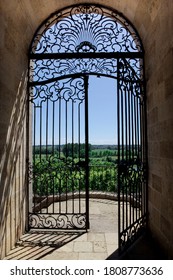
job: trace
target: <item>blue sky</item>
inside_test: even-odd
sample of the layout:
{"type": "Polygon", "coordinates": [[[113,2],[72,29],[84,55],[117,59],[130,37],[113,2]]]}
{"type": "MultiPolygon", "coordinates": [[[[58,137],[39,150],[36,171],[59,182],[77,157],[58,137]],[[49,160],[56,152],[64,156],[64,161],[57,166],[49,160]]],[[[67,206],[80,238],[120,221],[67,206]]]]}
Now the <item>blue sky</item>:
{"type": "MultiPolygon", "coordinates": [[[[89,118],[89,143],[94,144],[117,144],[117,101],[116,103],[117,96],[116,91],[117,87],[115,79],[105,77],[89,76],[88,98],[89,118]]],[[[61,139],[59,143],[59,101],[56,100],[54,110],[55,110],[54,117],[54,141],[52,141],[53,129],[53,102],[49,101],[48,134],[48,144],[64,144],[66,142],[65,119],[65,102],[62,102],[61,109],[61,139]]],[[[40,140],[40,108],[36,108],[36,145],[46,145],[46,102],[42,102],[42,108],[41,143],[40,140]]],[[[68,102],[68,121],[67,138],[67,142],[79,142],[78,123],[78,104],[75,105],[74,118],[74,128],[73,126],[74,137],[72,141],[72,131],[71,118],[72,114],[71,108],[71,104],[72,103],[68,102]]],[[[84,102],[81,106],[80,124],[80,142],[83,143],[85,142],[85,131],[84,108],[84,102]]]]}
{"type": "Polygon", "coordinates": [[[90,76],[89,79],[89,136],[91,144],[117,144],[117,126],[116,122],[117,118],[117,114],[116,89],[117,89],[116,80],[111,78],[103,77],[98,78],[94,76],[90,76]]]}

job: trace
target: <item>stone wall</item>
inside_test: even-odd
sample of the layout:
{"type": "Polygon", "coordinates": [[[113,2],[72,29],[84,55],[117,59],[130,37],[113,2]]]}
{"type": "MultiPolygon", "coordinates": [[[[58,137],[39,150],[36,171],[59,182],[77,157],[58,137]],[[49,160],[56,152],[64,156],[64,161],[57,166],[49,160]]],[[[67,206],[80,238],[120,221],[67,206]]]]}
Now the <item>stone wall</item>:
{"type": "Polygon", "coordinates": [[[10,1],[10,5],[8,7],[7,3],[1,1],[0,7],[1,13],[0,26],[1,24],[0,55],[1,66],[0,69],[0,258],[4,257],[14,245],[24,231],[25,227],[26,203],[26,119],[26,104],[27,66],[27,53],[28,43],[25,37],[24,39],[21,33],[25,34],[25,30],[23,24],[25,20],[19,7],[19,1],[10,1]]]}
{"type": "Polygon", "coordinates": [[[0,24],[1,28],[0,53],[1,64],[0,73],[0,166],[0,254],[2,259],[13,246],[25,229],[27,208],[26,168],[26,153],[27,147],[26,142],[27,132],[26,128],[27,102],[26,85],[27,79],[28,51],[30,42],[37,28],[41,23],[45,19],[53,12],[59,9],[72,4],[83,3],[99,3],[116,9],[122,13],[131,21],[138,31],[143,41],[146,54],[147,105],[148,133],[149,184],[149,225],[152,233],[162,245],[169,257],[173,256],[173,189],[172,184],[173,180],[173,151],[172,147],[173,137],[173,115],[172,111],[173,97],[173,37],[172,33],[173,19],[173,0],[107,0],[106,2],[103,0],[94,1],[82,0],[13,0],[11,1],[1,1],[0,5],[1,15],[0,24]]]}
{"type": "Polygon", "coordinates": [[[146,74],[147,84],[148,126],[148,149],[149,171],[149,221],[150,229],[164,249],[169,258],[173,258],[173,112],[172,108],[173,102],[173,37],[172,29],[173,25],[173,1],[153,1],[153,5],[151,7],[151,22],[146,36],[144,41],[146,53],[146,74]]]}

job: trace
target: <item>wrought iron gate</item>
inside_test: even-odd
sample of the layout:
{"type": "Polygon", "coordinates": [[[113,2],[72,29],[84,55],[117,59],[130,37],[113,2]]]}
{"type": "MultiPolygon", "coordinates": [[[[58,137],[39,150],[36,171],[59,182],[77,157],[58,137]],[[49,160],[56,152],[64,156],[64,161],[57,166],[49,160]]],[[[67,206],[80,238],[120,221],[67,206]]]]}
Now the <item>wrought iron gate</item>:
{"type": "Polygon", "coordinates": [[[31,44],[29,56],[29,100],[33,105],[29,118],[32,123],[33,130],[32,132],[33,138],[30,146],[29,165],[30,192],[29,197],[30,201],[29,224],[30,228],[73,229],[87,229],[89,225],[89,181],[88,158],[88,75],[101,75],[117,79],[117,98],[118,172],[119,224],[119,247],[121,252],[130,245],[146,226],[147,209],[146,142],[146,124],[144,75],[143,66],[144,52],[142,44],[137,32],[130,22],[116,11],[97,5],[84,4],[66,8],[51,15],[38,29],[31,44]]]}
{"type": "Polygon", "coordinates": [[[120,252],[125,251],[141,233],[146,227],[147,204],[146,197],[146,183],[147,178],[146,173],[146,166],[147,162],[146,153],[146,133],[145,128],[146,124],[145,113],[145,105],[144,82],[143,78],[141,76],[142,72],[137,70],[141,68],[140,61],[136,61],[134,67],[134,61],[130,59],[118,59],[118,83],[117,96],[118,140],[118,184],[119,218],[119,248],[120,252]]]}
{"type": "Polygon", "coordinates": [[[88,190],[88,99],[88,76],[84,76],[74,75],[76,76],[63,79],[58,79],[54,82],[34,85],[30,91],[30,102],[34,105],[32,106],[33,126],[33,160],[30,171],[32,187],[33,191],[31,195],[33,198],[32,209],[29,215],[29,225],[30,229],[34,228],[63,229],[86,229],[89,227],[88,190]]]}

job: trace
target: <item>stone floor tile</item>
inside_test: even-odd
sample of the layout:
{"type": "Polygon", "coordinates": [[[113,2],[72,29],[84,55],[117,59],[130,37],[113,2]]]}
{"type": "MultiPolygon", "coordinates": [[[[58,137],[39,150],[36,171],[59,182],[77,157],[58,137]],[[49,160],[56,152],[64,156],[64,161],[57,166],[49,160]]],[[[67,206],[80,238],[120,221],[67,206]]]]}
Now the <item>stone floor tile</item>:
{"type": "Polygon", "coordinates": [[[81,241],[77,242],[79,241],[74,241],[74,252],[80,252],[78,253],[83,252],[93,252],[93,246],[92,242],[86,241],[81,241]]]}
{"type": "Polygon", "coordinates": [[[105,260],[108,256],[106,252],[101,252],[103,253],[79,253],[79,260],[105,260]]]}
{"type": "Polygon", "coordinates": [[[74,240],[75,241],[87,241],[88,239],[87,235],[88,237],[88,233],[85,233],[81,235],[74,240]]]}
{"type": "Polygon", "coordinates": [[[62,252],[72,252],[73,250],[73,248],[74,242],[69,242],[69,243],[64,245],[56,250],[56,252],[59,252],[57,253],[62,252]]]}
{"type": "Polygon", "coordinates": [[[114,244],[107,244],[107,249],[108,257],[110,255],[118,249],[118,244],[116,248],[114,244]]]}
{"type": "Polygon", "coordinates": [[[78,260],[79,258],[79,254],[76,252],[77,253],[73,252],[62,252],[58,253],[53,253],[42,258],[42,260],[78,260]]]}
{"type": "Polygon", "coordinates": [[[118,229],[118,227],[115,219],[109,215],[95,215],[91,214],[90,217],[90,221],[92,232],[97,232],[107,233],[105,232],[111,233],[111,232],[113,233],[117,231],[118,229]]]}
{"type": "Polygon", "coordinates": [[[105,239],[107,244],[118,244],[118,234],[116,233],[105,233],[105,239]]]}
{"type": "Polygon", "coordinates": [[[106,242],[98,241],[94,241],[94,252],[107,252],[106,242]]]}
{"type": "Polygon", "coordinates": [[[105,239],[105,234],[103,233],[95,233],[89,232],[88,235],[88,241],[103,241],[104,243],[105,239]]]}

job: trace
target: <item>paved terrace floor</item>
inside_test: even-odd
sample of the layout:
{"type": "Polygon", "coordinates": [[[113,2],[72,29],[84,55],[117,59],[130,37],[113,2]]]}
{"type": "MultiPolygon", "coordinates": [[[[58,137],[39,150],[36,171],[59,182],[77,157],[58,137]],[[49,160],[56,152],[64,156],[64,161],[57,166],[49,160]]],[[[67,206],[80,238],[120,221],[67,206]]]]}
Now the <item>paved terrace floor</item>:
{"type": "MultiPolygon", "coordinates": [[[[119,259],[118,254],[118,203],[117,201],[101,199],[90,199],[90,231],[86,233],[76,232],[65,233],[59,232],[37,232],[33,231],[23,235],[15,248],[12,249],[5,259],[10,260],[107,260],[114,260],[119,259]]],[[[139,259],[143,260],[148,259],[165,259],[156,245],[155,247],[153,241],[147,236],[140,238],[136,244],[120,259],[139,259]]]]}
{"type": "Polygon", "coordinates": [[[90,199],[90,228],[89,232],[82,233],[82,232],[77,233],[75,232],[65,233],[57,232],[59,233],[45,232],[30,232],[22,236],[16,247],[7,255],[6,259],[27,260],[39,260],[37,259],[46,260],[104,260],[111,256],[113,252],[117,251],[118,245],[118,202],[112,200],[94,199],[90,199]]]}

